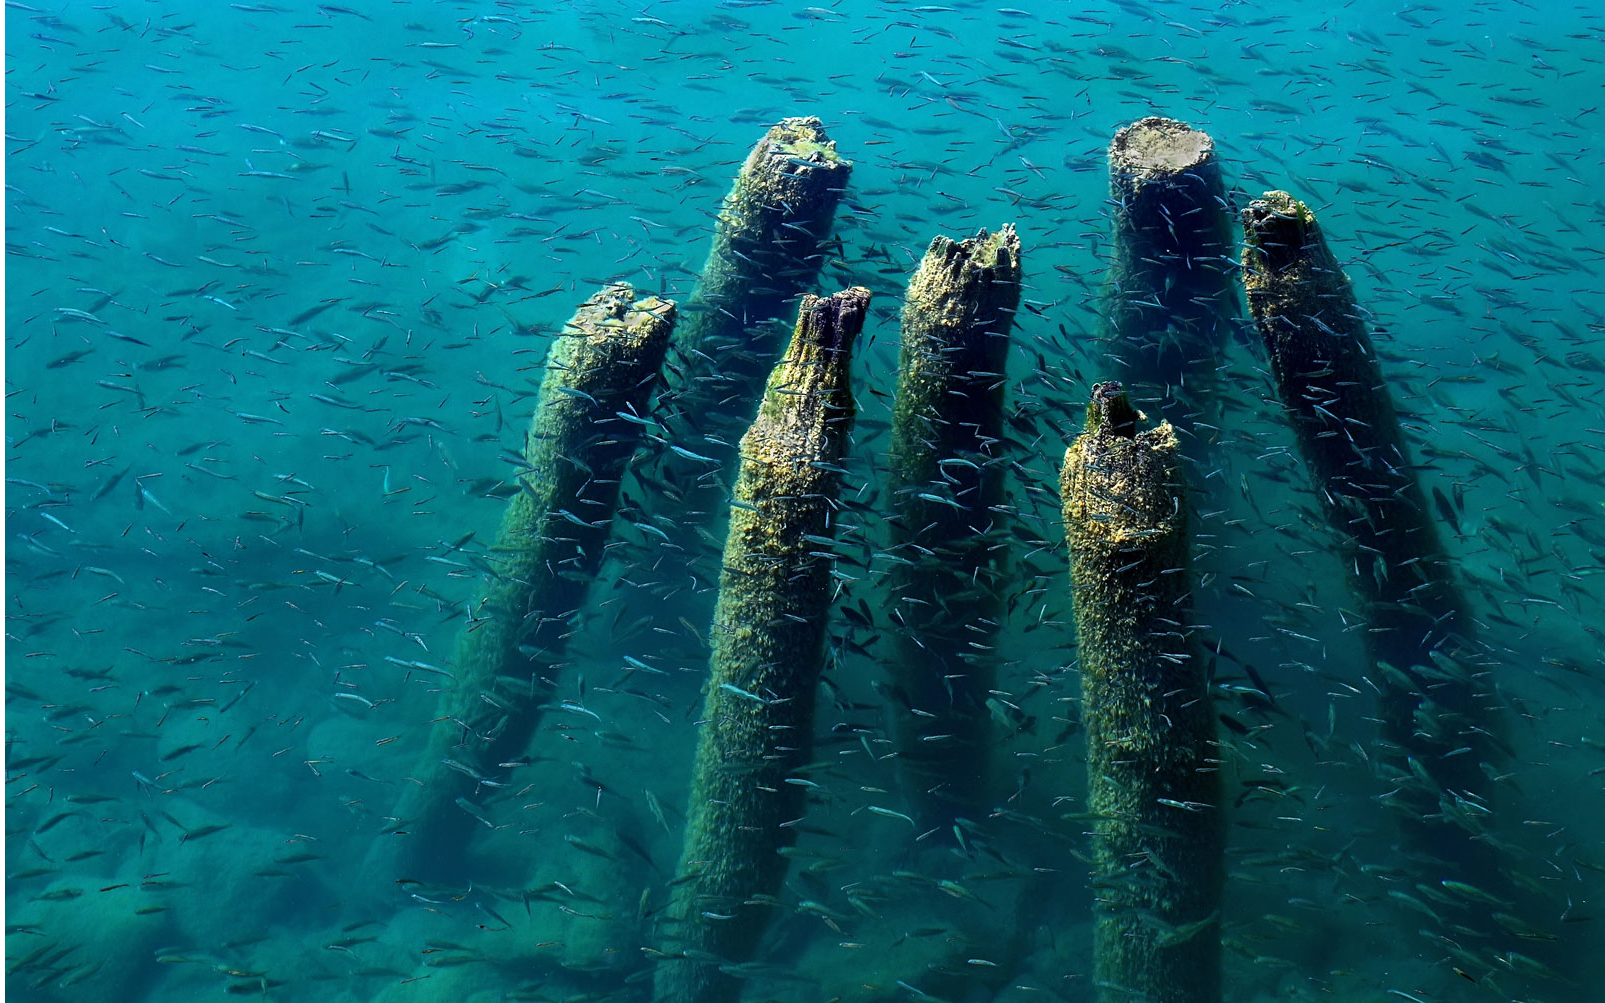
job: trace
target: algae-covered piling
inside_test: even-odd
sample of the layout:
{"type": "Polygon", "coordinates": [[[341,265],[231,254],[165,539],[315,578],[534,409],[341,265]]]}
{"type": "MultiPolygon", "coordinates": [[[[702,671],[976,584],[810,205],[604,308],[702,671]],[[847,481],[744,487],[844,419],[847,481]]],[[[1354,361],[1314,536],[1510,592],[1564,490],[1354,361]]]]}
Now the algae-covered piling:
{"type": "Polygon", "coordinates": [[[1006,591],[997,507],[1003,500],[1003,400],[1009,336],[1020,295],[1020,244],[1012,225],[991,235],[985,230],[961,242],[935,237],[909,284],[902,314],[902,344],[890,450],[890,487],[897,518],[892,522],[891,548],[900,558],[890,582],[896,649],[890,674],[901,713],[895,728],[898,758],[924,823],[948,825],[958,817],[979,818],[985,811],[989,791],[990,716],[987,703],[994,681],[993,655],[1006,591]]]}
{"type": "Polygon", "coordinates": [[[1110,376],[1119,379],[1139,403],[1153,402],[1180,434],[1190,455],[1197,455],[1194,437],[1207,444],[1218,436],[1208,390],[1239,308],[1233,256],[1235,233],[1220,166],[1210,135],[1171,119],[1150,116],[1117,131],[1108,152],[1113,228],[1110,269],[1107,278],[1102,350],[1109,359],[1110,376]]]}
{"type": "Polygon", "coordinates": [[[696,549],[695,529],[715,521],[714,510],[722,501],[729,479],[714,472],[735,457],[734,443],[752,417],[765,380],[782,346],[779,319],[790,314],[787,303],[814,284],[825,258],[823,245],[851,173],[851,162],[841,157],[817,117],[792,117],[770,128],[746,159],[718,214],[712,247],[675,332],[666,381],[665,412],[681,446],[704,460],[667,452],[659,470],[668,492],[684,504],[676,544],[696,549]]]}
{"type": "Polygon", "coordinates": [[[1191,597],[1185,492],[1178,439],[1168,422],[1138,433],[1139,418],[1117,382],[1095,385],[1084,432],[1067,451],[1060,481],[1069,549],[1082,685],[1082,712],[1087,734],[1088,805],[1095,821],[1095,971],[1100,999],[1113,1003],[1139,999],[1163,1003],[1218,1003],[1220,996],[1220,922],[1224,834],[1213,717],[1203,668],[1188,637],[1191,597]]]}
{"type": "MultiPolygon", "coordinates": [[[[722,353],[745,348],[754,349],[754,357],[744,360],[742,374],[754,381],[762,379],[773,364],[773,353],[757,358],[763,346],[750,344],[749,328],[781,315],[787,302],[813,283],[823,263],[818,248],[828,231],[850,175],[851,162],[840,157],[817,117],[792,117],[773,126],[749,154],[720,210],[712,247],[674,339],[676,354],[691,360],[707,354],[705,371],[716,371],[732,384],[737,378],[723,362],[722,353]]],[[[757,391],[757,384],[732,389],[757,391]]]]}
{"type": "Polygon", "coordinates": [[[1459,798],[1483,799],[1490,785],[1481,767],[1490,751],[1491,703],[1463,664],[1471,626],[1467,607],[1411,463],[1401,426],[1348,278],[1340,268],[1312,211],[1284,191],[1271,191],[1244,210],[1243,278],[1251,311],[1267,351],[1281,400],[1291,419],[1299,450],[1320,490],[1329,525],[1345,539],[1345,557],[1370,625],[1364,637],[1374,659],[1389,667],[1379,673],[1384,736],[1393,747],[1389,760],[1402,784],[1394,802],[1414,843],[1442,858],[1484,867],[1487,848],[1447,821],[1472,821],[1467,812],[1439,809],[1459,798]],[[1427,772],[1433,785],[1423,785],[1411,763],[1427,772]]]}
{"type": "Polygon", "coordinates": [[[481,779],[496,775],[496,763],[522,755],[549,691],[540,673],[559,651],[599,565],[618,497],[621,475],[640,437],[642,426],[619,415],[641,414],[663,362],[676,311],[673,301],[636,296],[629,283],[604,288],[581,306],[552,344],[525,443],[517,493],[510,499],[495,546],[488,553],[491,583],[464,626],[428,745],[396,813],[397,829],[408,831],[406,858],[426,870],[439,870],[459,858],[469,831],[480,823],[461,803],[475,801],[481,779]]]}
{"type": "Polygon", "coordinates": [[[790,348],[771,376],[755,422],[741,440],[742,464],[735,488],[711,637],[711,659],[682,852],[668,909],[664,955],[656,978],[656,998],[667,1003],[718,1003],[736,998],[740,984],[720,966],[746,961],[761,936],[786,868],[780,849],[790,844],[805,803],[805,787],[792,782],[810,755],[815,692],[822,667],[832,565],[818,538],[833,536],[842,457],[856,412],[847,381],[852,345],[862,326],[870,293],[857,287],[826,298],[804,296],[790,348]]]}

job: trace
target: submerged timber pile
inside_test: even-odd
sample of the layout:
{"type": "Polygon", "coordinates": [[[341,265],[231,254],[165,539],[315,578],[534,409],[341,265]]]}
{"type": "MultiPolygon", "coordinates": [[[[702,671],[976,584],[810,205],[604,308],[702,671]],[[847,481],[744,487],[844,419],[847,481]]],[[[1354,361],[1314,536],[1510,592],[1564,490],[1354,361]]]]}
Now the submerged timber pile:
{"type": "Polygon", "coordinates": [[[1004,373],[1021,282],[1020,243],[1011,224],[991,235],[985,230],[961,243],[937,236],[910,280],[902,314],[901,354],[890,450],[890,490],[896,510],[891,550],[907,562],[896,565],[890,585],[897,651],[892,670],[895,699],[902,705],[896,727],[898,758],[926,822],[945,826],[986,816],[992,784],[989,699],[995,686],[994,653],[1003,613],[1002,592],[1006,578],[999,507],[1004,501],[1004,373]]]}
{"type": "Polygon", "coordinates": [[[705,551],[721,517],[730,479],[723,469],[736,459],[736,447],[782,344],[777,324],[798,296],[812,288],[824,262],[823,244],[851,175],[852,163],[841,157],[817,117],[793,117],[774,125],[749,153],[719,211],[711,249],[673,337],[660,416],[677,432],[682,452],[668,451],[661,457],[659,476],[681,507],[675,541],[693,559],[705,551]]]}
{"type": "Polygon", "coordinates": [[[475,608],[457,646],[454,675],[445,681],[437,720],[409,787],[394,813],[396,828],[409,830],[404,870],[451,874],[483,812],[475,804],[500,762],[521,755],[556,688],[548,667],[557,660],[602,559],[625,467],[641,438],[643,424],[628,419],[642,414],[665,355],[677,314],[674,302],[638,295],[628,283],[606,287],[582,305],[554,341],[526,436],[517,494],[510,501],[491,557],[490,588],[475,608]]]}
{"type": "Polygon", "coordinates": [[[1216,373],[1238,314],[1239,295],[1233,260],[1235,238],[1221,165],[1210,136],[1175,120],[1150,116],[1117,131],[1108,152],[1113,230],[1101,347],[1105,357],[1105,371],[1128,387],[1141,405],[1152,406],[1175,427],[1189,455],[1198,457],[1217,436],[1216,373]]]}
{"type": "Polygon", "coordinates": [[[667,918],[672,945],[656,979],[656,997],[671,1003],[720,1003],[737,999],[741,985],[720,966],[748,961],[764,930],[787,865],[779,851],[796,839],[791,823],[805,810],[805,789],[792,781],[811,756],[814,708],[830,599],[830,558],[818,550],[833,534],[841,467],[856,413],[847,378],[851,355],[871,298],[867,290],[854,287],[826,299],[804,296],[790,348],[771,376],[756,419],[741,441],[741,468],[737,479],[711,636],[710,666],[682,853],[667,918]]]}
{"type": "Polygon", "coordinates": [[[1303,458],[1318,486],[1328,521],[1343,543],[1344,557],[1367,620],[1366,643],[1382,677],[1382,729],[1392,782],[1399,784],[1398,813],[1410,841],[1465,876],[1494,872],[1489,846],[1479,841],[1489,809],[1489,779],[1482,768],[1499,749],[1490,680],[1478,670],[1467,598],[1461,591],[1413,466],[1396,411],[1359,306],[1312,210],[1284,191],[1270,191],[1243,210],[1243,273],[1250,306],[1303,458]]]}
{"type": "MultiPolygon", "coordinates": [[[[825,298],[806,293],[849,169],[815,119],[786,119],[752,151],[719,217],[713,248],[686,313],[617,284],[585,303],[552,349],[486,591],[465,628],[429,743],[394,813],[380,868],[452,873],[488,818],[479,797],[505,767],[527,763],[560,652],[598,571],[625,469],[650,441],[658,447],[657,487],[683,508],[670,544],[689,566],[728,512],[678,864],[643,896],[633,924],[657,1001],[735,1003],[765,972],[764,945],[790,896],[819,875],[791,864],[818,798],[815,710],[826,662],[842,492],[857,407],[849,373],[871,294],[858,286],[825,298]],[[796,327],[777,362],[768,326],[796,301],[796,327]],[[660,365],[668,375],[650,418],[660,365]]],[[[1133,381],[1093,385],[1084,430],[1066,452],[1058,486],[1068,552],[1085,742],[1090,859],[1093,985],[1100,1000],[1218,1003],[1223,994],[1228,752],[1216,733],[1211,659],[1196,631],[1189,536],[1199,484],[1185,458],[1215,433],[1210,392],[1243,287],[1301,449],[1366,604],[1368,653],[1382,666],[1385,765],[1404,787],[1411,838],[1437,860],[1468,866],[1488,823],[1455,810],[1454,799],[1486,810],[1481,770],[1495,750],[1468,624],[1353,296],[1307,207],[1272,191],[1242,213],[1247,244],[1240,277],[1229,265],[1225,187],[1210,137],[1179,122],[1151,117],[1118,132],[1109,154],[1116,223],[1102,343],[1112,370],[1133,381]]],[[[903,788],[905,811],[874,807],[964,861],[1013,814],[1000,761],[998,665],[1008,638],[1007,354],[1023,282],[1021,240],[1008,224],[961,241],[936,236],[907,284],[887,468],[888,605],[880,618],[894,633],[882,680],[892,723],[888,752],[903,788]]],[[[924,983],[961,992],[1001,987],[936,959],[923,968],[924,983]]],[[[947,897],[994,908],[956,879],[928,880],[947,897]]],[[[1019,915],[1050,923],[1055,912],[1026,891],[1019,915]]],[[[1000,933],[995,952],[1014,966],[1027,952],[1000,933]]],[[[848,918],[805,902],[835,930],[848,918]]],[[[873,898],[852,900],[874,920],[873,898]]],[[[570,840],[598,857],[614,851],[570,840]]]]}
{"type": "Polygon", "coordinates": [[[1139,433],[1139,417],[1118,382],[1094,385],[1084,432],[1066,452],[1061,478],[1082,676],[1082,712],[1087,732],[1088,805],[1095,817],[1093,882],[1097,904],[1094,937],[1095,976],[1102,1000],[1150,999],[1167,1003],[1217,1003],[1221,998],[1219,927],[1224,866],[1224,825],[1219,753],[1213,741],[1215,722],[1203,666],[1189,623],[1193,589],[1187,540],[1188,511],[1178,438],[1168,422],[1139,433]]]}

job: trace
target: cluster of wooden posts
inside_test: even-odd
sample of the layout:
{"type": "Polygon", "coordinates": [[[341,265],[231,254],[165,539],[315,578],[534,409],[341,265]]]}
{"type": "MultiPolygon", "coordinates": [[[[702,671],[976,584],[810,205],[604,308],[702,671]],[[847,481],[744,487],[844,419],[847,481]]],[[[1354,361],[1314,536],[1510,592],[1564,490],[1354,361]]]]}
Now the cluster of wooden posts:
{"type": "MultiPolygon", "coordinates": [[[[1095,820],[1095,975],[1104,999],[1219,1001],[1224,836],[1214,712],[1189,623],[1189,464],[1213,438],[1218,362],[1245,295],[1302,452],[1372,621],[1371,655],[1393,667],[1381,717],[1389,745],[1427,768],[1405,815],[1429,816],[1441,791],[1485,797],[1481,746],[1459,757],[1475,713],[1472,684],[1448,667],[1468,625],[1358,306],[1311,210],[1284,192],[1268,192],[1233,218],[1210,136],[1168,119],[1147,118],[1119,131],[1109,151],[1114,230],[1102,348],[1116,379],[1092,386],[1085,430],[1067,449],[1061,476],[1087,740],[1088,803],[1095,820]]],[[[432,740],[395,815],[417,857],[450,855],[476,824],[453,804],[529,743],[539,712],[506,688],[530,650],[559,646],[598,571],[627,463],[650,428],[654,391],[709,433],[664,452],[686,521],[728,525],[682,855],[659,929],[655,999],[681,1003],[735,1000],[740,986],[727,967],[753,956],[784,875],[792,821],[806,812],[806,788],[786,781],[808,761],[832,590],[829,548],[855,409],[848,365],[870,303],[866,288],[814,296],[824,241],[851,171],[815,119],[786,119],[754,148],[724,204],[709,260],[687,309],[616,283],[587,300],[553,343],[526,440],[525,463],[495,551],[503,565],[464,631],[432,740]],[[766,344],[763,325],[797,306],[790,345],[766,344]],[[738,446],[722,428],[746,427],[738,446]]],[[[887,587],[904,601],[888,676],[911,708],[893,734],[912,809],[923,823],[942,824],[988,812],[991,660],[984,656],[1001,623],[996,542],[985,534],[1004,500],[1004,374],[1021,279],[1021,240],[1007,225],[958,242],[937,236],[908,284],[889,462],[899,561],[887,587]]],[[[1462,831],[1423,822],[1416,835],[1444,860],[1476,852],[1462,831]]]]}

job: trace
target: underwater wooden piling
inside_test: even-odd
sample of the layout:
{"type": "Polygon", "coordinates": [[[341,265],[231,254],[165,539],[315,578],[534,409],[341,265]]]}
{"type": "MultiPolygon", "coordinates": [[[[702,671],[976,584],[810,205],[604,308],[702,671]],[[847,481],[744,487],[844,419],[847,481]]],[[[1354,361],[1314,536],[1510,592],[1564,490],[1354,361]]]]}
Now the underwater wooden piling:
{"type": "Polygon", "coordinates": [[[1159,415],[1173,424],[1191,457],[1217,437],[1218,410],[1208,393],[1239,309],[1234,256],[1235,227],[1212,137],[1177,120],[1149,116],[1117,131],[1108,150],[1113,228],[1110,269],[1107,276],[1101,350],[1108,362],[1110,377],[1120,380],[1140,406],[1156,405],[1159,415]]]}
{"type": "Polygon", "coordinates": [[[1400,784],[1392,802],[1411,843],[1442,861],[1456,863],[1468,874],[1494,874],[1488,843],[1475,839],[1487,810],[1456,810],[1457,798],[1486,806],[1490,783],[1482,768],[1493,749],[1498,728],[1489,698],[1463,663],[1471,645],[1469,609],[1414,471],[1398,417],[1353,291],[1310,208],[1284,191],[1270,191],[1243,210],[1243,275],[1249,306],[1269,356],[1279,395],[1292,423],[1299,450],[1320,492],[1328,524],[1344,539],[1345,557],[1370,626],[1364,637],[1373,660],[1386,666],[1380,673],[1382,732],[1392,751],[1385,759],[1400,784]]]}
{"type": "MultiPolygon", "coordinates": [[[[852,163],[840,156],[817,117],[790,117],[771,127],[747,157],[721,207],[711,249],[673,340],[676,355],[689,360],[708,355],[706,371],[717,371],[733,381],[718,353],[749,346],[751,327],[780,316],[788,302],[813,283],[824,262],[817,252],[828,231],[850,176],[852,163]]],[[[756,382],[769,373],[777,345],[771,341],[769,356],[746,359],[743,374],[756,382]]],[[[761,386],[746,386],[733,389],[757,391],[761,386]]]]}
{"type": "Polygon", "coordinates": [[[991,714],[987,704],[996,681],[993,654],[1003,610],[1005,549],[995,529],[1003,496],[1003,400],[1009,336],[1020,295],[1020,243],[1011,224],[991,235],[985,229],[960,243],[936,236],[908,285],[901,320],[902,341],[889,456],[889,488],[896,512],[889,545],[906,563],[896,564],[889,584],[896,642],[890,677],[900,712],[894,730],[898,760],[922,827],[984,817],[990,792],[991,714]]]}
{"type": "Polygon", "coordinates": [[[696,531],[715,521],[730,481],[718,469],[736,460],[735,441],[749,423],[782,344],[779,318],[789,315],[788,304],[815,283],[824,261],[824,242],[849,179],[852,163],[840,156],[818,117],[790,117],[771,127],[746,158],[718,214],[713,245],[675,331],[660,412],[677,437],[675,443],[694,456],[666,451],[658,468],[660,478],[681,503],[674,543],[700,555],[696,531]]]}
{"type": "Polygon", "coordinates": [[[1082,685],[1082,713],[1087,735],[1088,809],[1094,816],[1094,964],[1098,998],[1109,1003],[1218,1003],[1221,997],[1220,916],[1224,868],[1224,829],[1214,721],[1204,668],[1188,635],[1191,594],[1185,485],[1179,440],[1168,422],[1139,433],[1139,417],[1117,382],[1095,385],[1084,432],[1067,450],[1060,480],[1069,551],[1082,685]]]}
{"type": "Polygon", "coordinates": [[[818,540],[833,535],[842,461],[856,412],[847,378],[853,343],[863,324],[871,293],[857,286],[827,298],[804,296],[790,347],[771,375],[756,419],[741,440],[742,463],[734,491],[711,640],[711,659],[681,856],[672,889],[654,999],[665,1003],[726,1003],[738,997],[740,982],[720,967],[744,962],[751,956],[765,928],[787,864],[779,850],[791,844],[807,798],[794,773],[808,761],[831,589],[831,561],[818,540]]]}
{"type": "Polygon", "coordinates": [[[538,722],[550,683],[540,676],[545,665],[558,656],[600,562],[619,495],[621,476],[642,435],[643,425],[621,415],[641,415],[662,366],[676,315],[675,303],[655,297],[637,297],[629,283],[604,287],[581,306],[552,344],[526,438],[517,492],[510,500],[491,554],[491,584],[460,634],[450,681],[443,693],[426,750],[395,813],[395,830],[406,832],[407,846],[401,855],[410,871],[439,872],[458,860],[478,819],[471,811],[483,781],[497,774],[496,763],[520,756],[538,722]]]}

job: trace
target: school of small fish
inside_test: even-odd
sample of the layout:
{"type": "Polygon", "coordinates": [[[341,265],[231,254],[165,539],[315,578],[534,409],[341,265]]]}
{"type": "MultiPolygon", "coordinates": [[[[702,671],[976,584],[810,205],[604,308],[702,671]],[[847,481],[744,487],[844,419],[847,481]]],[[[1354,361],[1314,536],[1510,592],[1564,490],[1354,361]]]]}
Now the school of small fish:
{"type": "MultiPolygon", "coordinates": [[[[1227,803],[1229,830],[1221,934],[1228,1000],[1592,1001],[1605,973],[1605,10],[1582,2],[1360,0],[1337,6],[1177,0],[942,4],[748,0],[57,3],[6,1],[6,988],[20,1000],[647,1000],[664,946],[654,934],[680,850],[723,529],[685,533],[665,455],[732,480],[690,413],[616,414],[643,433],[595,585],[558,660],[531,661],[529,687],[548,709],[525,755],[468,774],[475,841],[458,883],[374,877],[363,861],[382,843],[453,668],[451,651],[496,567],[496,524],[524,478],[523,437],[550,345],[575,307],[609,281],[684,302],[695,285],[723,194],[754,141],[785,115],[817,115],[853,167],[816,292],[864,285],[875,293],[853,365],[858,411],[831,553],[835,593],[812,763],[793,779],[808,801],[761,953],[725,965],[752,1000],[1073,1001],[1092,998],[1085,753],[1057,468],[1105,365],[1097,341],[1109,233],[1105,152],[1115,129],[1148,115],[1174,116],[1213,136],[1238,211],[1267,189],[1285,189],[1313,208],[1354,285],[1481,643],[1475,668],[1499,704],[1488,802],[1380,768],[1375,714],[1391,668],[1367,663],[1346,568],[1246,317],[1218,373],[1220,435],[1196,481],[1194,637],[1209,659],[1227,803]],[[886,464],[903,288],[932,237],[1016,225],[1025,279],[1006,372],[1009,490],[990,531],[1011,567],[989,710],[1007,776],[989,817],[933,827],[898,785],[885,668],[901,621],[883,583],[905,557],[886,546],[886,464]],[[1500,861],[1488,875],[1443,874],[1401,845],[1395,817],[1409,786],[1500,861]]],[[[1214,917],[1179,926],[1151,917],[1163,945],[1193,939],[1214,917]]],[[[739,701],[777,698],[724,684],[739,701]]]]}

